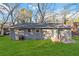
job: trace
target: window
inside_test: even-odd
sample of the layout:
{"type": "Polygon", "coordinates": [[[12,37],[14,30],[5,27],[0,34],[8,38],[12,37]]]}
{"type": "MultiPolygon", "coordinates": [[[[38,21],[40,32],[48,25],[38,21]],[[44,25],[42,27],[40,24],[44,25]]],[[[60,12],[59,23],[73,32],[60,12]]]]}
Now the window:
{"type": "Polygon", "coordinates": [[[37,32],[39,32],[38,28],[36,31],[37,32]]]}
{"type": "Polygon", "coordinates": [[[31,32],[31,29],[28,29],[28,32],[31,32]]]}

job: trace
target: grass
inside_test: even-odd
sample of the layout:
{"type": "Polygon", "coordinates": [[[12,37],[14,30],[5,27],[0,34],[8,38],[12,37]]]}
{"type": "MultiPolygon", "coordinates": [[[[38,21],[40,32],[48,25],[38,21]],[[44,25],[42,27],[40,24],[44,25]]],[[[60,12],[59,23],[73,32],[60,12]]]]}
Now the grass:
{"type": "Polygon", "coordinates": [[[20,41],[22,40],[18,41],[12,40],[7,36],[2,36],[4,37],[0,37],[0,56],[79,56],[79,44],[78,40],[79,42],[79,37],[73,37],[73,39],[74,39],[78,42],[76,43],[70,44],[58,43],[54,43],[50,41],[52,40],[28,40],[20,41]]]}

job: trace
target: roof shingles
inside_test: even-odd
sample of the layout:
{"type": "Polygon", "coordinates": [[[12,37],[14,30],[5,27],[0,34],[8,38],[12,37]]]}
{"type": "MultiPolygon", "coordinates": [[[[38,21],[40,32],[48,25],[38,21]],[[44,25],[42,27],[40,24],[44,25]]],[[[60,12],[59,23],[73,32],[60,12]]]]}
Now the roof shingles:
{"type": "Polygon", "coordinates": [[[16,28],[20,29],[25,28],[42,28],[40,29],[45,28],[47,29],[52,28],[72,28],[68,26],[62,26],[62,24],[60,23],[27,23],[25,24],[17,24],[13,26],[9,27],[12,28],[16,28]]]}

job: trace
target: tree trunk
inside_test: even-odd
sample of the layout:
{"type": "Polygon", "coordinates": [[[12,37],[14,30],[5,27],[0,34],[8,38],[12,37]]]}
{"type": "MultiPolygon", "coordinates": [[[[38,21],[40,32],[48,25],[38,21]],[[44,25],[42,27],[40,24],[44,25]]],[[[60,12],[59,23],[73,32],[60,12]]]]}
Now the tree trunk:
{"type": "Polygon", "coordinates": [[[1,35],[4,35],[4,30],[2,28],[1,33],[1,35]]]}
{"type": "Polygon", "coordinates": [[[4,34],[3,24],[1,27],[1,35],[5,35],[4,34]]]}

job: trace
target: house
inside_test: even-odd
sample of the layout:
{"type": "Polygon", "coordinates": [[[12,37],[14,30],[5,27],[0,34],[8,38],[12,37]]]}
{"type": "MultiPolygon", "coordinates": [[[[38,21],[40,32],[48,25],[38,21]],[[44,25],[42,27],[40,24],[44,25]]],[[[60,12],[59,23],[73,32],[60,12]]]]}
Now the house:
{"type": "MultiPolygon", "coordinates": [[[[49,12],[46,12],[44,17],[45,21],[45,22],[50,23],[63,23],[64,22],[63,17],[64,16],[59,13],[54,13],[51,11],[47,11],[49,12]]],[[[41,21],[41,17],[38,13],[37,18],[37,23],[40,23],[42,20],[41,21]]]]}
{"type": "Polygon", "coordinates": [[[10,27],[10,35],[11,39],[15,40],[19,40],[30,39],[45,40],[46,39],[52,39],[52,41],[59,41],[67,39],[69,39],[67,40],[71,39],[71,35],[72,37],[71,32],[71,27],[65,26],[64,26],[60,23],[27,23],[25,24],[17,24],[13,26],[10,27]]]}
{"type": "Polygon", "coordinates": [[[79,36],[79,22],[73,22],[72,29],[71,27],[72,35],[75,36],[79,36]]]}
{"type": "Polygon", "coordinates": [[[9,23],[5,23],[7,24],[4,24],[3,29],[1,30],[1,25],[0,26],[0,35],[1,33],[2,30],[3,33],[3,35],[9,35],[9,23]]]}

